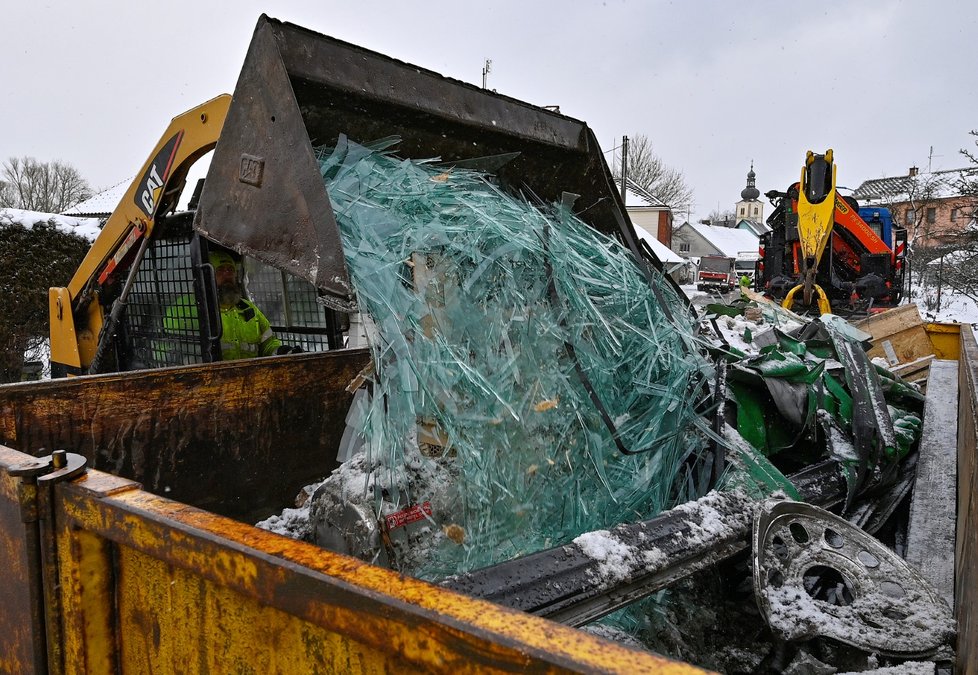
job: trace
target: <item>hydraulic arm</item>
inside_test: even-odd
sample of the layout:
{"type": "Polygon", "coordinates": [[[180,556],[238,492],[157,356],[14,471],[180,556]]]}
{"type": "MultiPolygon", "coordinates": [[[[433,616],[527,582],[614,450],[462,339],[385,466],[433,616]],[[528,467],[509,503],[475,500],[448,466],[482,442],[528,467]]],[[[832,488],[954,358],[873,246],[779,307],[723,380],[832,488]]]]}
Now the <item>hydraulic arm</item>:
{"type": "Polygon", "coordinates": [[[791,289],[784,299],[783,306],[790,309],[799,290],[803,291],[803,299],[806,306],[811,305],[813,292],[817,300],[820,313],[830,313],[831,309],[827,294],[815,281],[816,272],[832,233],[836,203],[836,168],[833,161],[833,150],[829,149],[822,155],[807,151],[805,166],[802,170],[797,207],[799,243],[802,255],[801,283],[791,289]]]}
{"type": "Polygon", "coordinates": [[[116,278],[123,270],[127,274],[126,289],[131,286],[131,275],[137,266],[130,263],[146,250],[143,244],[152,234],[157,218],[172,210],[183,188],[188,170],[196,160],[214,148],[223,126],[231,98],[225,93],[174,118],[113,213],[67,287],[49,289],[51,356],[53,368],[58,374],[81,374],[98,371],[98,363],[104,356],[125,303],[125,295],[119,298],[122,304],[114,307],[107,318],[98,296],[106,286],[116,282],[116,278]]]}

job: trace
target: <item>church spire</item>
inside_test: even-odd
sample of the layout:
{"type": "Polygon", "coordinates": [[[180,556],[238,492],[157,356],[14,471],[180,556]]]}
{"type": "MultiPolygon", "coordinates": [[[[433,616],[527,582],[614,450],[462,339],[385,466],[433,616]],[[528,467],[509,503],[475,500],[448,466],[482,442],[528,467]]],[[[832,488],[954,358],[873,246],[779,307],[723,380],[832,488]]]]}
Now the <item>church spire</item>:
{"type": "Polygon", "coordinates": [[[753,161],[751,161],[750,169],[747,175],[747,186],[741,193],[742,200],[747,201],[754,201],[758,199],[760,195],[759,191],[755,186],[755,173],[753,169],[753,161]]]}

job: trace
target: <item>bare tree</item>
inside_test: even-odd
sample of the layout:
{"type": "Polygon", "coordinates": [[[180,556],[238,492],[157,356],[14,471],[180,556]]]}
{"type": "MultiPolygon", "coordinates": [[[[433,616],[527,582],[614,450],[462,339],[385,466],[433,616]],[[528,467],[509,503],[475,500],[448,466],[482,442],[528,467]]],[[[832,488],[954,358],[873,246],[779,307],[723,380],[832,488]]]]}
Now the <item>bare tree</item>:
{"type": "Polygon", "coordinates": [[[911,218],[907,221],[905,212],[904,216],[908,232],[908,240],[912,243],[928,241],[931,246],[930,241],[935,233],[932,224],[926,220],[926,205],[937,197],[943,186],[938,178],[932,172],[922,175],[918,174],[909,179],[907,195],[909,204],[908,208],[911,218]]]}
{"type": "MultiPolygon", "coordinates": [[[[667,166],[659,156],[655,154],[650,138],[643,134],[635,134],[629,141],[627,155],[627,178],[677,211],[687,210],[693,199],[693,191],[686,183],[682,172],[667,166]]],[[[621,180],[621,167],[618,165],[613,167],[614,178],[621,180]]]]}
{"type": "MultiPolygon", "coordinates": [[[[969,212],[970,219],[969,230],[975,229],[978,224],[978,155],[968,149],[961,149],[960,153],[967,158],[971,165],[972,171],[963,173],[955,187],[959,190],[961,194],[969,198],[969,212]]],[[[974,144],[978,147],[978,130],[973,130],[968,133],[975,139],[974,144]]]]}
{"type": "MultiPolygon", "coordinates": [[[[958,293],[978,302],[978,153],[963,148],[960,152],[970,162],[975,173],[964,172],[953,187],[969,200],[964,215],[971,218],[969,224],[960,232],[950,237],[945,236],[940,244],[923,249],[919,247],[914,252],[916,265],[922,285],[932,290],[924,298],[929,309],[939,309],[938,301],[933,289],[940,288],[958,293]]],[[[920,237],[929,234],[915,212],[915,223],[920,237]]],[[[971,131],[970,135],[978,140],[978,131],[971,131]]],[[[926,193],[926,185],[921,193],[926,193]]]]}
{"type": "Polygon", "coordinates": [[[41,162],[31,157],[9,158],[0,169],[0,207],[8,207],[48,213],[60,213],[91,196],[92,191],[88,183],[75,168],[70,165],[59,161],[49,162],[41,162]]]}
{"type": "Polygon", "coordinates": [[[732,209],[720,210],[719,208],[710,212],[707,219],[711,225],[724,226],[733,227],[736,223],[736,214],[732,209]]]}

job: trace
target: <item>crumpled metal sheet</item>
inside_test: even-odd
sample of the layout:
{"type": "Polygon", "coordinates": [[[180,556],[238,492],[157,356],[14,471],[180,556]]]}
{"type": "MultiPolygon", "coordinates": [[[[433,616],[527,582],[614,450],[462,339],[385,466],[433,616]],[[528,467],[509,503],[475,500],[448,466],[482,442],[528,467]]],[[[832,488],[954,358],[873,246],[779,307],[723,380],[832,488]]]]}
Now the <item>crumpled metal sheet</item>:
{"type": "Polygon", "coordinates": [[[892,551],[871,536],[832,513],[804,503],[767,500],[755,515],[753,541],[753,570],[755,595],[759,608],[773,630],[786,640],[804,640],[819,636],[831,638],[867,651],[904,657],[930,656],[953,637],[954,623],[950,609],[923,577],[892,551]]]}

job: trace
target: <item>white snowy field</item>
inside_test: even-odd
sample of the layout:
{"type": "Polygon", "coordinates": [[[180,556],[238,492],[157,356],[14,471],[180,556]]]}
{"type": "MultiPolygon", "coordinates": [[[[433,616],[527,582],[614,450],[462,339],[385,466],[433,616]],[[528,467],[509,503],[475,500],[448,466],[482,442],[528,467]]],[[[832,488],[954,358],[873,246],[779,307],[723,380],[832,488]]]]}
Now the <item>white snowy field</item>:
{"type": "Polygon", "coordinates": [[[926,320],[940,322],[951,322],[973,324],[978,324],[978,302],[960,293],[943,289],[940,296],[940,301],[938,305],[937,289],[933,287],[920,287],[913,289],[912,293],[914,302],[918,305],[921,316],[926,320]]]}

